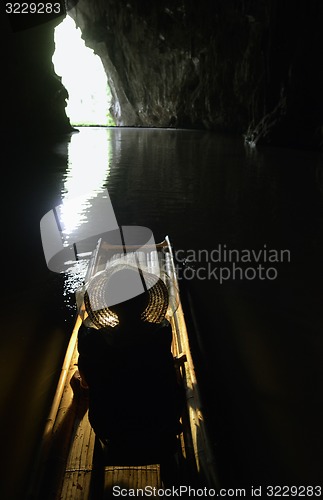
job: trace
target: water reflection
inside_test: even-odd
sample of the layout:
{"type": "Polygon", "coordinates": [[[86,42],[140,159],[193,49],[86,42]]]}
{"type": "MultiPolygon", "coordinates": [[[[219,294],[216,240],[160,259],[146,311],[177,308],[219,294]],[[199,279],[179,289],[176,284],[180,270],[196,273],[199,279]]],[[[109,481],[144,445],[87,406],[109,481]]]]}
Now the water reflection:
{"type": "Polygon", "coordinates": [[[102,128],[83,128],[81,132],[72,135],[68,148],[68,166],[64,178],[64,182],[62,190],[62,208],[61,217],[65,226],[65,231],[67,235],[69,234],[87,220],[86,215],[92,205],[88,202],[106,189],[104,187],[107,180],[110,170],[111,153],[109,147],[109,142],[107,139],[108,129],[102,128]]]}
{"type": "MultiPolygon", "coordinates": [[[[75,244],[93,235],[99,234],[106,230],[108,221],[113,229],[117,225],[105,186],[109,177],[111,156],[110,143],[108,139],[109,129],[103,128],[81,128],[80,132],[72,135],[68,148],[68,163],[61,194],[62,204],[56,208],[63,238],[63,246],[75,244]]],[[[64,293],[68,307],[73,307],[73,300],[70,296],[81,286],[86,271],[88,260],[88,253],[84,252],[84,259],[67,261],[68,267],[64,271],[66,275],[64,293]]]]}

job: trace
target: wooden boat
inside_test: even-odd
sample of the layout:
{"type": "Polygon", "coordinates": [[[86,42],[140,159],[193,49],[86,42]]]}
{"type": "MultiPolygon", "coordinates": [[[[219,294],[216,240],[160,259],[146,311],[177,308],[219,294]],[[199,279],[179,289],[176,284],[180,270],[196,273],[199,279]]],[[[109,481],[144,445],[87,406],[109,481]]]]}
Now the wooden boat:
{"type": "MultiPolygon", "coordinates": [[[[45,426],[36,484],[34,485],[31,497],[35,499],[58,500],[78,500],[110,498],[115,488],[123,488],[123,492],[135,488],[157,488],[163,488],[160,476],[160,464],[146,464],[138,466],[124,465],[106,466],[99,458],[101,449],[88,420],[88,402],[84,392],[76,389],[76,379],[78,354],[77,347],[77,337],[82,318],[77,316],[62,368],[54,400],[45,426]]],[[[218,489],[215,463],[201,404],[201,400],[182,306],[179,293],[179,287],[170,240],[167,236],[164,241],[156,245],[152,250],[148,248],[140,255],[147,267],[152,273],[158,263],[161,276],[168,288],[170,296],[176,303],[176,309],[170,320],[172,325],[173,339],[172,349],[179,377],[185,389],[187,405],[182,418],[183,431],[179,437],[177,459],[179,476],[184,486],[218,489]]],[[[114,259],[119,249],[100,240],[90,259],[85,280],[106,266],[111,251],[114,259]]],[[[136,247],[127,247],[127,256],[136,251],[136,247]]]]}

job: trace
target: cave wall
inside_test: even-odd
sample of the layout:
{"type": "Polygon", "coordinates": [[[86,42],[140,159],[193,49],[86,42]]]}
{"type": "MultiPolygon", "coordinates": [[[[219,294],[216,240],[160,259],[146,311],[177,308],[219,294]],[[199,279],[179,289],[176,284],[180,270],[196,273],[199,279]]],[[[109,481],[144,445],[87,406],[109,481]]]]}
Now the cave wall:
{"type": "MultiPolygon", "coordinates": [[[[318,148],[323,145],[322,48],[323,2],[318,0],[201,0],[195,3],[191,0],[68,0],[66,4],[67,12],[81,29],[85,43],[101,57],[113,96],[111,112],[118,126],[136,126],[200,128],[242,134],[250,144],[266,143],[293,147],[318,148]]],[[[65,12],[62,16],[35,26],[13,32],[8,21],[2,32],[2,55],[7,70],[2,75],[3,96],[2,103],[3,117],[2,128],[13,127],[31,131],[65,132],[71,129],[65,113],[67,93],[54,73],[51,58],[54,51],[53,35],[55,26],[63,19],[65,12]]]]}
{"type": "Polygon", "coordinates": [[[60,16],[50,19],[44,15],[37,18],[31,14],[19,14],[8,16],[1,8],[1,21],[0,40],[2,69],[1,74],[1,135],[10,139],[21,137],[29,140],[34,137],[48,137],[52,134],[64,134],[73,130],[65,112],[67,92],[60,79],[56,74],[52,62],[52,57],[55,49],[54,38],[54,29],[65,18],[65,12],[60,16]]]}
{"type": "Polygon", "coordinates": [[[264,142],[282,145],[316,147],[322,144],[322,90],[323,86],[322,71],[322,2],[318,0],[301,1],[295,0],[202,0],[195,3],[191,0],[160,0],[156,2],[145,0],[79,0],[69,13],[81,29],[86,43],[101,57],[108,76],[113,98],[112,113],[118,125],[204,128],[208,129],[241,133],[253,144],[264,142]]]}

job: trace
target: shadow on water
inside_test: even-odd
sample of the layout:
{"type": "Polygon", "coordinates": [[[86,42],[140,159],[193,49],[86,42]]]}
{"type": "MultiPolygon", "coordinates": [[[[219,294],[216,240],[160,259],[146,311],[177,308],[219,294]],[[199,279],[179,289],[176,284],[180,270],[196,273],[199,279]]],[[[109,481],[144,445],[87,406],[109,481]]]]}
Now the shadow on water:
{"type": "MultiPolygon", "coordinates": [[[[322,462],[322,308],[322,199],[323,199],[321,154],[275,148],[246,149],[241,139],[200,131],[144,129],[85,129],[53,144],[10,145],[8,164],[5,168],[6,182],[12,198],[3,208],[3,228],[6,244],[3,275],[5,290],[2,336],[2,427],[8,434],[4,442],[7,459],[2,487],[10,490],[10,498],[23,498],[43,425],[55,388],[75,311],[72,287],[64,277],[48,270],[43,255],[39,226],[40,218],[82,183],[87,182],[89,189],[108,189],[119,225],[143,225],[153,230],[156,242],[169,235],[178,258],[181,290],[208,421],[222,482],[227,487],[248,487],[259,484],[317,483],[321,480],[322,462]],[[242,250],[289,249],[290,260],[262,264],[277,269],[276,279],[232,279],[233,262],[221,258],[214,262],[210,256],[219,245],[228,249],[242,250]],[[219,283],[219,268],[228,268],[229,278],[219,283]],[[218,270],[206,280],[204,272],[218,270]],[[203,258],[197,256],[200,249],[205,251],[203,258]]],[[[245,262],[244,267],[256,267],[256,263],[245,262]]]]}

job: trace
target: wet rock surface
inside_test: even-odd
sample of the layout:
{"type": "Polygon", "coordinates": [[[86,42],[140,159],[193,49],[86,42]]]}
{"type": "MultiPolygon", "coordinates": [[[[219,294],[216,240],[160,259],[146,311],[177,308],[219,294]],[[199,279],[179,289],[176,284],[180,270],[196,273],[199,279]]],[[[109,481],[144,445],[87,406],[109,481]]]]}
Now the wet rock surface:
{"type": "MultiPolygon", "coordinates": [[[[189,0],[182,0],[151,2],[143,0],[80,0],[67,3],[67,12],[81,29],[85,43],[100,56],[107,74],[113,97],[111,112],[118,126],[178,127],[204,129],[242,134],[251,145],[264,143],[282,146],[316,148],[322,147],[323,81],[321,64],[322,56],[322,38],[323,4],[319,0],[282,2],[278,0],[202,0],[196,4],[189,0]]],[[[66,16],[62,9],[61,15],[40,24],[13,27],[4,13],[2,35],[2,52],[6,68],[2,81],[5,96],[3,108],[5,118],[3,127],[29,122],[31,130],[65,133],[70,127],[65,114],[66,92],[53,71],[51,58],[54,51],[53,33],[55,26],[66,16]]]]}

